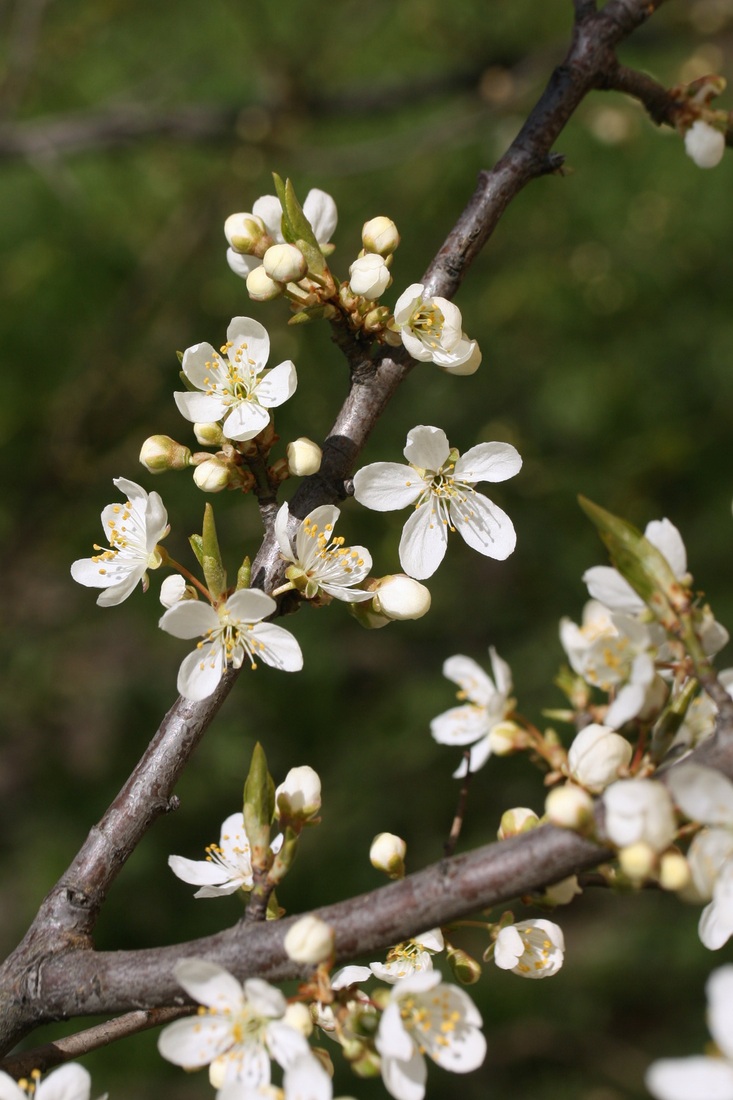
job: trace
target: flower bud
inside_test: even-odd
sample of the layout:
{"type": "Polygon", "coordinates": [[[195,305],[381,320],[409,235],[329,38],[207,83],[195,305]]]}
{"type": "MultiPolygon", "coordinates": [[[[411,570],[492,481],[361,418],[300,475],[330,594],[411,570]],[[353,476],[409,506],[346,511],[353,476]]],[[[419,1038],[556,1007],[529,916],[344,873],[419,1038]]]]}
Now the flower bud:
{"type": "Polygon", "coordinates": [[[362,327],[365,332],[381,332],[391,317],[391,312],[387,306],[378,306],[369,311],[364,318],[362,323],[362,327]]]}
{"type": "Polygon", "coordinates": [[[569,904],[574,897],[582,893],[582,889],[579,884],[578,879],[576,875],[572,875],[546,888],[540,899],[545,903],[553,906],[569,904]]]}
{"type": "Polygon", "coordinates": [[[350,271],[349,286],[353,294],[372,300],[378,299],[391,283],[392,279],[384,258],[374,253],[367,253],[350,265],[350,271]]]}
{"type": "Polygon", "coordinates": [[[723,133],[701,119],[697,119],[684,135],[685,150],[687,154],[699,168],[712,168],[718,165],[722,159],[725,151],[725,137],[723,133]]]}
{"type": "Polygon", "coordinates": [[[228,487],[230,479],[230,468],[228,464],[217,457],[213,456],[194,468],[194,480],[196,484],[202,491],[212,493],[220,492],[228,487]]]}
{"type": "Polygon", "coordinates": [[[317,473],[321,466],[322,454],[321,448],[311,440],[305,437],[300,437],[294,441],[288,444],[286,450],[288,467],[291,474],[295,476],[307,476],[317,473]]]}
{"type": "Polygon", "coordinates": [[[378,216],[366,222],[362,229],[362,243],[366,252],[386,256],[394,252],[400,243],[400,235],[394,222],[386,216],[378,216]]]}
{"type": "Polygon", "coordinates": [[[688,861],[680,852],[671,851],[664,854],[661,858],[659,872],[659,883],[662,889],[678,892],[686,889],[691,883],[691,873],[688,861]]]}
{"type": "Polygon", "coordinates": [[[619,772],[630,764],[632,753],[632,746],[625,738],[605,726],[593,723],[587,726],[577,734],[568,752],[568,766],[571,777],[578,784],[593,792],[598,793],[619,777],[619,772]]]}
{"type": "Polygon", "coordinates": [[[513,721],[503,720],[493,725],[489,731],[488,738],[492,753],[500,756],[523,750],[527,747],[528,741],[526,731],[513,721]]]}
{"type": "Polygon", "coordinates": [[[256,250],[264,239],[270,240],[265,223],[261,218],[250,213],[235,213],[226,218],[224,232],[230,246],[238,253],[250,255],[262,255],[256,250]]]}
{"type": "Polygon", "coordinates": [[[179,574],[173,574],[166,577],[162,582],[159,596],[161,604],[166,608],[170,608],[183,599],[188,598],[189,591],[193,592],[193,589],[186,585],[185,579],[179,574]]]}
{"type": "Polygon", "coordinates": [[[294,819],[302,823],[313,818],[321,808],[321,785],[319,775],[310,766],[301,766],[290,769],[284,782],[276,789],[275,800],[280,818],[294,819]]]}
{"type": "Polygon", "coordinates": [[[505,839],[527,831],[539,824],[539,816],[532,810],[525,807],[517,807],[503,812],[497,835],[498,839],[505,839]]]}
{"type": "Polygon", "coordinates": [[[401,621],[419,619],[427,613],[431,604],[431,596],[427,587],[412,578],[402,574],[385,576],[376,586],[372,604],[374,612],[391,620],[401,621]]]}
{"type": "Polygon", "coordinates": [[[546,814],[550,823],[559,827],[580,830],[584,829],[593,819],[593,800],[585,790],[572,784],[567,784],[549,791],[545,805],[546,814]]]}
{"type": "Polygon", "coordinates": [[[621,869],[625,875],[633,881],[639,882],[649,878],[655,868],[656,860],[656,855],[653,848],[647,843],[640,841],[624,848],[619,851],[618,856],[621,869]]]}
{"type": "Polygon", "coordinates": [[[304,277],[308,269],[307,261],[300,250],[293,244],[284,243],[271,246],[265,253],[263,257],[263,267],[269,277],[279,283],[297,282],[304,277]]]}
{"type": "Polygon", "coordinates": [[[155,435],[145,440],[140,451],[139,460],[149,473],[156,474],[175,469],[184,469],[190,464],[191,450],[166,435],[155,435]]]}
{"type": "Polygon", "coordinates": [[[215,421],[210,423],[194,423],[193,430],[197,441],[203,446],[220,446],[223,442],[225,438],[220,424],[215,421]]]}
{"type": "Polygon", "coordinates": [[[384,832],[377,835],[372,842],[369,855],[371,864],[378,870],[385,872],[390,878],[397,879],[404,877],[405,871],[404,859],[406,852],[406,842],[398,836],[388,832],[384,832]]]}
{"type": "Polygon", "coordinates": [[[474,984],[481,978],[482,969],[478,961],[461,949],[449,948],[447,954],[448,963],[457,981],[464,985],[474,984]]]}
{"type": "Polygon", "coordinates": [[[264,266],[260,265],[248,274],[246,280],[247,290],[251,299],[255,301],[269,301],[278,297],[284,292],[281,284],[273,280],[266,272],[264,266]]]}
{"type": "Polygon", "coordinates": [[[295,1030],[299,1032],[307,1038],[312,1034],[313,1028],[313,1021],[309,1009],[301,1002],[295,1002],[287,1005],[283,1018],[283,1022],[295,1030]]]}
{"type": "Polygon", "coordinates": [[[316,916],[309,914],[296,921],[285,935],[284,942],[285,951],[289,957],[296,962],[317,965],[328,960],[332,957],[334,949],[334,930],[322,920],[316,916]]]}

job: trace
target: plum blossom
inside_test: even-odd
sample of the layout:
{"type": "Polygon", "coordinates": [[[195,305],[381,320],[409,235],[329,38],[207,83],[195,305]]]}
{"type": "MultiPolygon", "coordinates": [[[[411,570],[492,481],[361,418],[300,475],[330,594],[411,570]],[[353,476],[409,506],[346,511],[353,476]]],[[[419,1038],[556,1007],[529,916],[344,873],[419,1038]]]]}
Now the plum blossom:
{"type": "Polygon", "coordinates": [[[349,287],[353,294],[362,296],[369,300],[377,300],[388,287],[392,281],[389,269],[383,257],[375,253],[366,253],[351,264],[350,269],[349,287]]]}
{"type": "Polygon", "coordinates": [[[687,131],[684,136],[684,141],[686,153],[699,168],[712,168],[718,165],[724,156],[726,143],[725,134],[702,119],[697,119],[687,131]]]}
{"type": "Polygon", "coordinates": [[[672,842],[677,831],[671,797],[663,784],[651,779],[637,778],[617,781],[607,788],[603,795],[605,814],[605,834],[616,847],[623,848],[638,844],[646,844],[654,852],[663,852],[672,842]]]}
{"type": "Polygon", "coordinates": [[[707,1020],[710,1032],[721,1056],[702,1055],[683,1058],[661,1059],[651,1064],[645,1076],[646,1087],[656,1100],[733,1100],[733,965],[726,965],[712,972],[705,985],[708,1003],[707,1020]]]}
{"type": "Polygon", "coordinates": [[[275,522],[275,533],[282,556],[290,563],[286,575],[293,585],[309,600],[322,592],[334,598],[348,602],[371,600],[373,593],[354,588],[367,577],[372,567],[372,559],[368,550],[363,546],[345,547],[343,536],[333,537],[333,530],[341,511],[333,505],[325,505],[315,508],[299,525],[293,546],[287,530],[290,517],[288,504],[284,503],[278,511],[275,522]]]}
{"type": "Polygon", "coordinates": [[[414,505],[414,511],[404,527],[399,548],[400,561],[404,572],[420,581],[431,576],[439,566],[447,550],[448,530],[456,530],[470,547],[487,556],[504,561],[516,546],[516,535],[511,519],[498,507],[475,490],[474,485],[481,481],[501,482],[517,474],[523,462],[513,445],[497,442],[478,444],[462,455],[450,447],[446,434],[439,428],[421,425],[408,432],[404,454],[410,465],[378,461],[359,470],[354,477],[355,498],[364,506],[379,511],[388,511],[414,505]]]}
{"type": "Polygon", "coordinates": [[[95,554],[89,559],[79,559],[71,565],[71,574],[74,580],[85,586],[105,589],[97,599],[98,606],[115,606],[125,600],[141,581],[145,592],[148,586],[147,570],[158,568],[162,562],[161,552],[157,545],[169,532],[167,513],[158,492],[148,493],[138,484],[123,478],[115,478],[112,483],[127,497],[125,504],[114,503],[106,506],[101,515],[102,526],[110,544],[110,549],[94,544],[95,554]]]}
{"type": "Polygon", "coordinates": [[[464,759],[455,773],[455,777],[461,777],[482,767],[490,756],[492,749],[492,731],[510,715],[516,704],[511,695],[513,689],[511,669],[491,646],[489,650],[494,680],[471,658],[459,654],[449,658],[443,664],[443,675],[460,686],[458,697],[467,700],[465,704],[450,709],[431,721],[431,734],[438,743],[452,745],[472,745],[468,764],[464,759]]]}
{"type": "Polygon", "coordinates": [[[217,1088],[239,1081],[255,1089],[270,1085],[271,1058],[286,1070],[300,1057],[315,1060],[302,1033],[285,1021],[287,1003],[282,993],[264,980],[253,978],[246,981],[243,986],[225,969],[202,958],[193,958],[179,960],[174,969],[175,977],[186,993],[205,1007],[198,1015],[178,1020],[166,1027],[159,1036],[158,1049],[163,1057],[177,1065],[191,1069],[208,1065],[211,1084],[217,1088]]]}
{"type": "Polygon", "coordinates": [[[250,891],[253,882],[250,846],[244,827],[243,815],[241,811],[227,817],[221,827],[219,844],[212,844],[206,847],[206,860],[192,860],[176,855],[169,856],[168,863],[176,876],[186,882],[200,887],[193,897],[208,898],[230,895],[240,889],[250,891]]]}
{"type": "Polygon", "coordinates": [[[438,927],[413,938],[390,949],[385,963],[373,962],[369,964],[370,971],[378,980],[393,984],[420,972],[433,969],[432,955],[444,951],[444,941],[442,933],[438,927]]]}
{"type": "Polygon", "coordinates": [[[394,311],[394,320],[391,325],[399,334],[406,349],[413,359],[424,362],[431,361],[448,372],[456,374],[473,374],[481,363],[481,353],[476,342],[469,339],[463,331],[461,312],[453,303],[442,297],[431,297],[424,294],[424,284],[410,284],[397,300],[394,311]]]}
{"type": "Polygon", "coordinates": [[[562,931],[558,925],[546,919],[534,919],[507,926],[501,929],[495,943],[494,961],[499,968],[509,970],[525,978],[540,979],[554,975],[563,966],[564,956],[564,937],[562,931]]]}
{"type": "Polygon", "coordinates": [[[223,421],[223,434],[230,440],[245,441],[254,438],[268,425],[270,418],[269,410],[282,404],[296,391],[297,379],[294,364],[288,360],[264,373],[270,349],[269,335],[263,326],[251,318],[237,317],[232,319],[227,331],[227,341],[218,352],[208,343],[199,343],[187,349],[183,356],[182,370],[194,390],[174,393],[177,406],[184,417],[193,423],[223,421]]]}
{"type": "Polygon", "coordinates": [[[619,772],[628,767],[632,756],[632,746],[627,740],[607,727],[594,723],[587,726],[577,734],[568,752],[568,767],[571,779],[592,792],[598,793],[620,776],[619,772]]]}
{"type": "MultiPolygon", "coordinates": [[[[330,195],[319,189],[310,189],[303,204],[303,212],[312,229],[319,245],[324,254],[332,249],[330,241],[337,224],[338,215],[335,202],[330,195]]],[[[285,243],[282,231],[282,207],[279,199],[273,195],[265,195],[256,200],[252,209],[252,214],[263,223],[272,243],[278,244],[285,243]]],[[[255,255],[244,255],[230,246],[227,252],[227,260],[232,270],[241,277],[246,279],[249,273],[261,264],[261,260],[255,255]]]]}
{"type": "Polygon", "coordinates": [[[418,972],[392,986],[390,1000],[381,1017],[375,1044],[381,1057],[381,1070],[384,1083],[390,1094],[398,1100],[423,1100],[427,1073],[424,1054],[445,1069],[457,1073],[471,1072],[483,1063],[486,1051],[486,1041],[481,1031],[482,1019],[471,998],[461,988],[442,982],[440,973],[434,970],[418,972]]]}
{"type": "Polygon", "coordinates": [[[4,1072],[0,1071],[0,1100],[90,1100],[91,1079],[87,1070],[77,1063],[68,1063],[55,1069],[42,1079],[39,1071],[33,1071],[30,1081],[22,1082],[25,1087],[4,1072]]]}
{"type": "Polygon", "coordinates": [[[204,640],[184,659],[179,672],[177,684],[181,696],[196,701],[206,698],[215,691],[227,667],[239,668],[247,656],[255,668],[258,660],[283,671],[297,671],[302,668],[303,656],[296,639],[284,628],[262,621],[276,610],[276,602],[259,589],[238,590],[216,609],[200,601],[183,600],[166,611],[158,623],[160,627],[177,638],[189,639],[201,636],[204,640]]]}

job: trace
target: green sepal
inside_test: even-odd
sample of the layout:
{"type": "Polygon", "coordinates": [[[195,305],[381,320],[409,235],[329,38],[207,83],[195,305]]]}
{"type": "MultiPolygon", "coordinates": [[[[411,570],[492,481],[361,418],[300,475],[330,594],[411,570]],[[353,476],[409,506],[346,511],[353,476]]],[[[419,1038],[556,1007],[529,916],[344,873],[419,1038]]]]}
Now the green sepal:
{"type": "Polygon", "coordinates": [[[303,309],[292,315],[288,320],[289,326],[303,324],[322,319],[326,313],[326,308],[323,304],[303,309]]]}
{"type": "Polygon", "coordinates": [[[202,566],[207,586],[214,601],[218,601],[226,589],[227,584],[226,575],[221,558],[215,524],[213,508],[209,502],[205,506],[203,525],[202,544],[203,559],[202,566]]]}
{"type": "Polygon", "coordinates": [[[179,364],[182,364],[184,356],[184,352],[177,350],[176,353],[177,358],[179,362],[179,364]]]}
{"type": "Polygon", "coordinates": [[[236,590],[247,589],[250,587],[251,579],[251,559],[246,555],[237,573],[236,590]]]}
{"type": "MultiPolygon", "coordinates": [[[[317,243],[314,245],[310,239],[300,238],[294,242],[307,261],[309,274],[322,277],[325,273],[327,268],[323,255],[317,243]]],[[[311,231],[311,237],[314,242],[316,240],[311,231]]]]}
{"type": "Polygon", "coordinates": [[[651,756],[654,763],[659,763],[668,751],[687,714],[690,705],[700,690],[700,683],[694,678],[690,677],[682,689],[675,697],[657,722],[652,733],[651,748],[651,756]]]}
{"type": "Polygon", "coordinates": [[[203,568],[204,555],[203,546],[203,540],[201,535],[197,534],[194,534],[189,537],[189,543],[200,566],[203,568]]]}
{"type": "Polygon", "coordinates": [[[269,895],[268,900],[266,914],[266,920],[277,920],[284,916],[287,911],[279,905],[274,891],[269,895]]]}
{"type": "Polygon", "coordinates": [[[299,832],[289,825],[285,828],[282,846],[275,856],[268,877],[268,881],[275,884],[280,883],[291,868],[297,854],[299,839],[299,832]]]}
{"type": "Polygon", "coordinates": [[[251,846],[253,869],[268,869],[272,858],[269,846],[271,822],[273,817],[275,805],[275,788],[274,783],[268,771],[266,756],[261,744],[257,742],[254,747],[248,775],[244,785],[243,812],[245,831],[251,846]]]}
{"type": "Polygon", "coordinates": [[[458,982],[464,985],[474,984],[481,978],[482,970],[480,963],[461,948],[449,947],[447,951],[447,959],[449,966],[458,982]]]}

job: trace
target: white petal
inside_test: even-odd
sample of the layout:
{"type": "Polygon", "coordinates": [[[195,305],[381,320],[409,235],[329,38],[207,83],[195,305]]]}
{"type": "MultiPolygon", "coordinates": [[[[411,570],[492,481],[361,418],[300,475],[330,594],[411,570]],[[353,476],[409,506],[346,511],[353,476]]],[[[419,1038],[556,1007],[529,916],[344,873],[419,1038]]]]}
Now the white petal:
{"type": "Polygon", "coordinates": [[[301,670],[303,666],[303,657],[301,649],[297,641],[291,633],[282,627],[269,623],[264,623],[254,628],[253,635],[265,648],[256,650],[255,657],[262,660],[266,665],[285,671],[293,672],[301,670]]]}
{"type": "Polygon", "coordinates": [[[408,462],[418,467],[428,470],[437,471],[444,465],[448,458],[450,451],[450,446],[445,432],[441,429],[432,426],[420,425],[412,429],[408,434],[405,448],[403,453],[408,462]]]}
{"type": "Polygon", "coordinates": [[[422,362],[428,362],[433,360],[433,350],[425,345],[421,339],[414,335],[412,331],[407,327],[403,327],[400,332],[401,339],[405,348],[411,357],[416,360],[422,362]]]}
{"type": "Polygon", "coordinates": [[[331,985],[334,990],[348,987],[350,985],[359,983],[365,981],[372,976],[370,968],[366,966],[354,965],[348,965],[333,973],[331,980],[331,985]]]}
{"type": "Polygon", "coordinates": [[[117,584],[108,588],[98,597],[97,602],[98,606],[116,606],[129,596],[142,578],[145,571],[144,566],[139,565],[125,574],[123,573],[118,574],[119,579],[117,584]]]}
{"type": "Polygon", "coordinates": [[[228,1010],[234,1012],[241,1008],[243,1001],[243,989],[237,979],[221,966],[200,957],[181,959],[174,967],[174,976],[185,991],[195,1000],[204,1005],[221,1011],[228,1010]]]}
{"type": "Polygon", "coordinates": [[[185,600],[176,604],[165,612],[159,621],[159,627],[175,637],[185,640],[205,635],[208,631],[217,629],[220,624],[219,616],[210,605],[199,601],[185,600]]]}
{"type": "Polygon", "coordinates": [[[333,1090],[330,1076],[313,1055],[298,1057],[285,1071],[283,1082],[285,1094],[289,1100],[331,1100],[333,1090]]]}
{"type": "Polygon", "coordinates": [[[409,320],[415,308],[421,300],[425,285],[417,283],[409,285],[398,298],[395,304],[394,311],[395,322],[399,326],[406,324],[409,320]]]}
{"type": "Polygon", "coordinates": [[[706,992],[708,1000],[708,1024],[713,1038],[724,1055],[730,1060],[733,1052],[733,965],[730,964],[719,968],[711,974],[706,984],[706,992]]]}
{"type": "Polygon", "coordinates": [[[272,1058],[283,1068],[287,1068],[300,1058],[309,1054],[309,1046],[305,1037],[301,1032],[281,1021],[275,1021],[267,1026],[266,1040],[268,1050],[272,1058]]]}
{"type": "Polygon", "coordinates": [[[0,1100],[27,1100],[27,1094],[19,1086],[16,1081],[3,1071],[0,1071],[0,1100]]]}
{"type": "Polygon", "coordinates": [[[676,577],[681,578],[687,573],[687,555],[685,546],[679,531],[667,518],[657,521],[650,521],[645,530],[645,536],[664,556],[674,572],[676,577]]]}
{"type": "Polygon", "coordinates": [[[283,1016],[287,1007],[287,1003],[281,991],[264,980],[257,978],[252,978],[245,981],[244,986],[244,993],[247,1000],[257,1015],[275,1019],[283,1016]]]}
{"type": "Polygon", "coordinates": [[[698,935],[704,946],[711,950],[718,950],[723,947],[733,933],[733,926],[724,913],[722,914],[714,899],[702,912],[698,926],[698,935]]]}
{"type": "Polygon", "coordinates": [[[697,1056],[681,1059],[663,1059],[653,1063],[649,1068],[645,1076],[645,1084],[650,1093],[658,1100],[733,1100],[733,1066],[725,1060],[703,1056],[697,1056]]]}
{"type": "Polygon", "coordinates": [[[504,511],[480,494],[472,494],[464,505],[455,499],[451,500],[450,509],[451,520],[458,532],[470,547],[485,555],[498,560],[504,560],[512,553],[516,545],[516,534],[512,521],[504,511]]]}
{"type": "Polygon", "coordinates": [[[272,369],[259,381],[256,387],[256,397],[260,404],[267,408],[276,407],[284,403],[295,391],[297,387],[297,375],[295,367],[292,361],[285,361],[272,369]]]}
{"type": "Polygon", "coordinates": [[[224,433],[228,439],[242,442],[253,438],[261,432],[269,423],[270,419],[269,412],[255,401],[243,401],[233,407],[224,420],[222,427],[224,433]]]}
{"type": "Polygon", "coordinates": [[[426,579],[436,571],[443,559],[447,550],[448,530],[447,526],[433,508],[432,503],[428,501],[415,510],[404,526],[399,546],[399,557],[402,568],[410,576],[418,580],[426,579]]]}
{"type": "Polygon", "coordinates": [[[591,597],[612,609],[628,613],[635,613],[643,610],[645,605],[641,599],[619,573],[616,569],[606,566],[597,566],[586,570],[582,577],[591,597]]]}
{"type": "Polygon", "coordinates": [[[315,188],[309,191],[303,203],[303,213],[311,226],[317,241],[320,245],[329,243],[337,225],[337,206],[331,195],[319,189],[315,188]]]}
{"type": "Polygon", "coordinates": [[[509,444],[497,442],[478,444],[465,452],[457,461],[454,475],[457,480],[473,484],[481,481],[500,482],[515,476],[521,468],[522,460],[516,448],[509,444]]]}
{"type": "Polygon", "coordinates": [[[177,689],[183,697],[193,701],[199,701],[210,696],[216,689],[222,677],[225,665],[223,647],[218,643],[213,643],[195,650],[184,659],[180,667],[177,679],[177,689]]]}
{"type": "MultiPolygon", "coordinates": [[[[398,1001],[394,999],[387,1005],[381,1017],[375,1046],[381,1055],[406,1061],[411,1058],[414,1050],[414,1042],[403,1025],[398,1001]]],[[[393,989],[393,998],[397,995],[403,984],[401,983],[393,989]]]]}
{"type": "Polygon", "coordinates": [[[252,588],[236,591],[227,601],[225,607],[232,617],[244,623],[252,624],[257,623],[275,611],[277,606],[275,600],[258,589],[252,588]]]}
{"type": "Polygon", "coordinates": [[[412,1055],[409,1060],[399,1060],[390,1056],[382,1058],[381,1071],[384,1084],[389,1093],[398,1100],[422,1100],[425,1094],[425,1084],[427,1077],[427,1070],[424,1058],[414,1049],[412,1055]]]}
{"type": "Polygon", "coordinates": [[[701,765],[691,763],[681,765],[670,770],[667,775],[668,786],[677,804],[689,819],[710,826],[724,826],[733,827],[733,783],[718,771],[701,765]]]}
{"type": "Polygon", "coordinates": [[[469,770],[472,773],[480,769],[491,756],[492,749],[491,742],[488,736],[478,741],[471,747],[468,762],[464,759],[459,766],[453,773],[453,778],[463,778],[469,770]]]}
{"type": "Polygon", "coordinates": [[[213,1059],[230,1049],[233,1043],[231,1023],[224,1018],[194,1016],[176,1021],[165,1028],[158,1037],[158,1049],[161,1056],[177,1065],[193,1068],[209,1064],[213,1059]]]}
{"type": "Polygon", "coordinates": [[[227,332],[227,341],[233,345],[231,349],[232,356],[244,343],[246,345],[247,357],[250,366],[257,372],[264,368],[268,360],[270,349],[270,339],[267,331],[262,324],[251,318],[245,317],[234,317],[229,325],[227,332]]]}
{"type": "Polygon", "coordinates": [[[478,1028],[470,1027],[462,1027],[459,1022],[449,1042],[444,1046],[437,1046],[431,1049],[431,1055],[436,1064],[449,1071],[457,1073],[464,1073],[471,1072],[479,1067],[485,1060],[487,1046],[485,1037],[478,1028]]]}
{"type": "Polygon", "coordinates": [[[210,382],[215,382],[217,371],[213,372],[214,376],[212,380],[212,362],[221,361],[221,356],[209,342],[201,342],[187,349],[184,353],[181,365],[183,373],[197,390],[208,390],[210,382]]]}
{"type": "Polygon", "coordinates": [[[196,392],[178,391],[173,393],[176,405],[184,418],[194,423],[201,423],[216,422],[224,416],[227,406],[220,397],[196,392]]]}
{"type": "Polygon", "coordinates": [[[276,242],[281,243],[285,240],[282,233],[282,208],[279,200],[276,196],[266,195],[257,199],[252,208],[252,213],[259,217],[265,222],[268,232],[276,242]]]}
{"type": "Polygon", "coordinates": [[[176,876],[183,881],[193,885],[219,885],[228,881],[230,876],[227,870],[219,864],[205,860],[192,860],[172,854],[168,859],[168,864],[176,876]]]}
{"type": "Polygon", "coordinates": [[[77,1063],[69,1063],[56,1069],[42,1080],[35,1094],[36,1100],[89,1100],[91,1089],[91,1077],[87,1070],[77,1063]]]}
{"type": "Polygon", "coordinates": [[[500,657],[493,646],[490,646],[489,652],[495,684],[498,692],[505,696],[512,692],[513,686],[512,674],[511,669],[507,662],[500,657]]]}
{"type": "Polygon", "coordinates": [[[227,262],[231,270],[237,275],[245,280],[252,271],[261,264],[261,260],[257,257],[240,254],[231,248],[227,248],[226,255],[227,262]]]}
{"type": "Polygon", "coordinates": [[[485,707],[496,695],[496,687],[487,674],[472,658],[459,654],[446,659],[443,665],[442,672],[444,676],[458,685],[470,701],[485,707]]]}
{"type": "Polygon", "coordinates": [[[486,709],[468,704],[453,708],[434,718],[430,724],[431,734],[437,743],[450,745],[464,745],[471,744],[488,733],[489,725],[486,709]]]}
{"type": "Polygon", "coordinates": [[[515,926],[511,925],[500,930],[495,943],[494,961],[499,968],[507,970],[512,970],[524,952],[524,943],[515,926]]]}
{"type": "Polygon", "coordinates": [[[291,562],[295,562],[295,558],[293,554],[291,542],[288,532],[288,526],[290,517],[288,503],[284,502],[276,514],[274,527],[274,531],[282,557],[291,562]]]}
{"type": "Polygon", "coordinates": [[[425,482],[410,466],[389,462],[377,462],[362,468],[354,475],[354,495],[356,500],[364,506],[374,510],[385,511],[400,509],[415,502],[425,487],[425,482]]]}

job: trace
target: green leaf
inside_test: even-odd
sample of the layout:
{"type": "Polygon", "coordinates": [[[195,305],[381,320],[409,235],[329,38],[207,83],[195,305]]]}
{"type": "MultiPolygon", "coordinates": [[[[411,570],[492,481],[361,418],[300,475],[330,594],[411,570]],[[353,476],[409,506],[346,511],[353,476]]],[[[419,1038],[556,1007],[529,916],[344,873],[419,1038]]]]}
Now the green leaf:
{"type": "Polygon", "coordinates": [[[252,850],[253,867],[266,866],[270,859],[269,846],[270,828],[275,806],[275,788],[274,783],[268,771],[266,756],[261,744],[257,742],[254,748],[249,771],[244,787],[243,813],[245,828],[252,850]]]}
{"type": "Polygon", "coordinates": [[[246,555],[237,573],[236,590],[246,589],[250,587],[251,579],[251,559],[246,555]]]}
{"type": "MultiPolygon", "coordinates": [[[[320,249],[317,244],[314,245],[311,241],[300,237],[294,242],[305,258],[308,265],[308,273],[316,276],[323,277],[327,269],[325,261],[320,249]]],[[[311,234],[312,240],[315,241],[315,237],[311,234]]]]}
{"type": "Polygon", "coordinates": [[[189,537],[189,542],[200,566],[203,567],[204,552],[203,551],[203,540],[201,535],[194,534],[189,537]]]}
{"type": "Polygon", "coordinates": [[[212,597],[215,601],[220,599],[226,588],[226,575],[221,558],[215,524],[213,508],[208,502],[205,507],[203,526],[202,545],[203,558],[202,565],[207,586],[212,597]]]}

